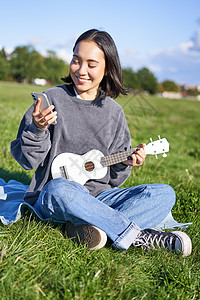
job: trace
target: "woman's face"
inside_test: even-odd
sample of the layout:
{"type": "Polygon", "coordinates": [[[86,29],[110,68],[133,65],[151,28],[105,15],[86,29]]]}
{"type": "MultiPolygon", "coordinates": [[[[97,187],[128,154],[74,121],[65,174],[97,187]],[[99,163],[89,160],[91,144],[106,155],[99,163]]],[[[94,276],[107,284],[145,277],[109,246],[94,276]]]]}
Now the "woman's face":
{"type": "Polygon", "coordinates": [[[95,43],[91,41],[84,40],[79,42],[76,47],[74,51],[72,60],[70,64],[70,74],[75,86],[76,91],[80,95],[82,99],[87,100],[94,100],[98,93],[98,89],[101,82],[104,76],[105,72],[105,57],[103,52],[95,43]]]}

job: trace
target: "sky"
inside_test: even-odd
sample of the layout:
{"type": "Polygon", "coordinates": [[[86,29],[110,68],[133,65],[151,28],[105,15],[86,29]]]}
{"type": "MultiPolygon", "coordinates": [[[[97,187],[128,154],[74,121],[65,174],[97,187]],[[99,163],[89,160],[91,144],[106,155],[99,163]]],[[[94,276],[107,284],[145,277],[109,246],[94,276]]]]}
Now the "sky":
{"type": "Polygon", "coordinates": [[[32,1],[22,0],[9,0],[11,1],[0,0],[0,49],[3,47],[9,53],[13,51],[16,46],[33,45],[34,48],[44,56],[49,49],[55,51],[57,55],[65,61],[70,62],[74,43],[78,36],[88,29],[94,28],[107,31],[113,38],[117,47],[123,69],[130,66],[134,72],[146,66],[155,75],[159,82],[166,80],[172,80],[179,84],[200,85],[200,0],[103,0],[87,0],[83,1],[77,0],[72,1],[64,0],[57,1],[37,0],[32,1]]]}

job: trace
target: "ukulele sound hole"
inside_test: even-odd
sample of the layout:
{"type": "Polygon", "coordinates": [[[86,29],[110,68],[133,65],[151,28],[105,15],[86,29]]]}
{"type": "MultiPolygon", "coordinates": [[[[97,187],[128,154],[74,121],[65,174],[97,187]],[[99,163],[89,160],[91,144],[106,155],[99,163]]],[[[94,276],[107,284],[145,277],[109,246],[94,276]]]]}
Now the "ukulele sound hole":
{"type": "Polygon", "coordinates": [[[94,170],[95,166],[93,162],[91,161],[87,161],[89,162],[86,162],[84,166],[86,171],[91,172],[94,170]]]}

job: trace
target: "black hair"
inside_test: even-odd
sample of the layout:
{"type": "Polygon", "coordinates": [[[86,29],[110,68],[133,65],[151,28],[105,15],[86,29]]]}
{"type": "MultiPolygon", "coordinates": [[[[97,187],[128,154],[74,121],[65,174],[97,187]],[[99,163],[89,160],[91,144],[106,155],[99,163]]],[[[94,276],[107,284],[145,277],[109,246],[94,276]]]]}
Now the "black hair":
{"type": "MultiPolygon", "coordinates": [[[[95,29],[92,29],[85,32],[78,37],[73,48],[73,52],[79,42],[84,40],[91,41],[95,42],[100,49],[104,52],[105,58],[106,67],[105,74],[100,84],[100,88],[104,93],[105,96],[109,96],[115,99],[120,93],[126,95],[127,93],[125,89],[123,88],[122,71],[117,49],[113,40],[111,36],[107,32],[95,29]]],[[[73,82],[70,73],[67,77],[61,78],[64,82],[69,84],[73,82]]]]}

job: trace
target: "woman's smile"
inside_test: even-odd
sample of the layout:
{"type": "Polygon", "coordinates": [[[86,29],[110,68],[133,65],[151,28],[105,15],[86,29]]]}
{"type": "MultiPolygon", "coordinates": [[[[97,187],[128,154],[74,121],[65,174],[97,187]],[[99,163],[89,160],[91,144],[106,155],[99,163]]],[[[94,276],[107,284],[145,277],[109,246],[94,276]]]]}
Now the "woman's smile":
{"type": "Polygon", "coordinates": [[[91,80],[90,79],[80,78],[81,77],[76,77],[79,83],[82,84],[87,83],[91,80]]]}

